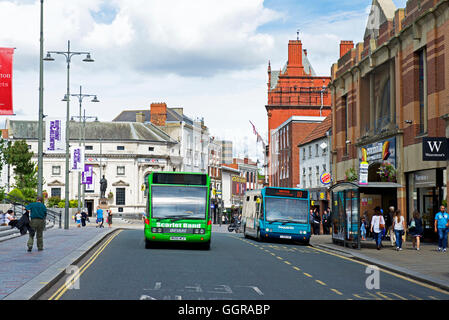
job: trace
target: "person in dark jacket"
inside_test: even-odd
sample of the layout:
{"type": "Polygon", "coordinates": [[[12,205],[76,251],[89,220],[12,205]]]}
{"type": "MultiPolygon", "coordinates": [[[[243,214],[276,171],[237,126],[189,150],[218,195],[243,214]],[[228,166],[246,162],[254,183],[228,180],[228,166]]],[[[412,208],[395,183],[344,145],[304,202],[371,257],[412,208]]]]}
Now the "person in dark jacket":
{"type": "Polygon", "coordinates": [[[411,220],[409,224],[409,231],[413,237],[413,249],[420,250],[420,239],[423,235],[423,223],[420,214],[416,209],[413,214],[413,218],[411,220]]]}
{"type": "Polygon", "coordinates": [[[88,216],[86,212],[83,210],[81,213],[81,221],[82,227],[85,227],[86,225],[86,221],[88,220],[88,216]]]}
{"type": "Polygon", "coordinates": [[[320,233],[320,227],[321,219],[319,211],[315,208],[313,214],[313,222],[314,228],[313,226],[314,231],[314,235],[319,235],[320,233]]]}
{"type": "MultiPolygon", "coordinates": [[[[26,206],[26,210],[30,211],[30,226],[36,231],[38,252],[43,250],[43,232],[45,228],[45,225],[47,213],[47,209],[43,202],[43,197],[37,197],[37,201],[30,204],[26,206]]],[[[32,251],[34,240],[34,234],[30,234],[30,236],[27,244],[28,248],[28,252],[32,251]]]]}
{"type": "Polygon", "coordinates": [[[12,221],[11,226],[12,228],[16,228],[20,230],[21,235],[25,235],[28,232],[34,235],[35,231],[31,228],[30,224],[29,213],[30,212],[26,211],[19,220],[16,220],[12,221]]]}

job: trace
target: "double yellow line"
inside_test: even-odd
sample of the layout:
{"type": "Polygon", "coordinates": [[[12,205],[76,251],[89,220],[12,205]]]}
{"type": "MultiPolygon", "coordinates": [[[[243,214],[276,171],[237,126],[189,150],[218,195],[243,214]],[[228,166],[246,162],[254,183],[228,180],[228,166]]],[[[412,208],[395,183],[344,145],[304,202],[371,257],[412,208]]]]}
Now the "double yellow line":
{"type": "Polygon", "coordinates": [[[110,242],[119,234],[124,230],[120,230],[112,236],[103,244],[97,250],[81,267],[78,272],[76,272],[72,275],[65,281],[64,285],[59,288],[48,300],[59,300],[66,291],[74,285],[74,284],[87,269],[97,258],[103,251],[110,242]]]}

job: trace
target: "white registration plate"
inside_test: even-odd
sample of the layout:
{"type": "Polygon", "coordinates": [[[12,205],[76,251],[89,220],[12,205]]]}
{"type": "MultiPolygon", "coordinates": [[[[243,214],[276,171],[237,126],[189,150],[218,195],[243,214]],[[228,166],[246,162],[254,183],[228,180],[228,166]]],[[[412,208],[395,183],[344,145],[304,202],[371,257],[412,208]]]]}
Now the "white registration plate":
{"type": "Polygon", "coordinates": [[[178,237],[172,236],[174,237],[170,237],[170,240],[179,241],[185,241],[186,239],[186,237],[178,237]]]}
{"type": "Polygon", "coordinates": [[[280,234],[280,238],[283,239],[291,239],[291,236],[281,235],[280,234]]]}

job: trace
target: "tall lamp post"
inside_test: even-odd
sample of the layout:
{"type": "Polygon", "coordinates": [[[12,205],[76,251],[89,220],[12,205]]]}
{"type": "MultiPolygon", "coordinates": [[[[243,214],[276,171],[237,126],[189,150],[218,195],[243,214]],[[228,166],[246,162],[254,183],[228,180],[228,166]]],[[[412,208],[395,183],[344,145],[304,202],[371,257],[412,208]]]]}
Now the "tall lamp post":
{"type": "Polygon", "coordinates": [[[38,196],[42,197],[43,193],[43,117],[43,80],[43,48],[44,44],[43,33],[43,14],[44,0],[41,0],[40,13],[40,60],[39,94],[39,108],[38,131],[38,181],[37,192],[38,196]]]}
{"type": "MultiPolygon", "coordinates": [[[[84,118],[83,124],[81,127],[82,115],[82,102],[84,98],[88,97],[92,97],[94,98],[90,101],[95,103],[99,102],[96,95],[84,94],[82,92],[82,86],[80,86],[80,93],[78,94],[71,94],[72,97],[77,97],[79,102],[79,119],[80,125],[79,144],[80,148],[84,140],[85,120],[84,118]]],[[[81,171],[79,171],[78,174],[78,211],[80,211],[81,207],[81,187],[82,183],[81,178],[81,171]]],[[[67,101],[68,97],[67,98],[67,94],[62,101],[67,101]]],[[[84,209],[84,196],[82,201],[83,207],[84,209]]]]}
{"type": "Polygon", "coordinates": [[[65,157],[66,162],[65,179],[65,215],[64,228],[69,230],[69,175],[70,171],[69,164],[69,147],[70,135],[69,131],[70,113],[70,65],[72,57],[76,55],[86,55],[86,58],[82,60],[85,62],[92,62],[94,61],[91,57],[89,52],[74,52],[70,50],[70,41],[68,41],[68,46],[67,51],[48,51],[46,57],[42,60],[48,61],[52,61],[56,60],[50,54],[57,54],[64,55],[66,59],[67,67],[67,91],[66,95],[67,99],[66,132],[66,153],[65,157]]]}

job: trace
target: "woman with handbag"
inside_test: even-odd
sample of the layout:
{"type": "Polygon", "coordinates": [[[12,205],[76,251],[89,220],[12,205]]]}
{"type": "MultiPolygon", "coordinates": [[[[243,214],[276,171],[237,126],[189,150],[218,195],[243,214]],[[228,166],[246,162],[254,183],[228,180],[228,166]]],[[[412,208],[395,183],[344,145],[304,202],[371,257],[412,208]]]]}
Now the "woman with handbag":
{"type": "Polygon", "coordinates": [[[393,220],[393,229],[395,234],[396,242],[396,250],[398,251],[402,251],[402,236],[404,235],[405,225],[404,218],[401,214],[400,210],[396,210],[393,220]]]}
{"type": "Polygon", "coordinates": [[[420,238],[422,237],[423,233],[423,225],[422,220],[420,216],[420,214],[416,209],[413,214],[413,217],[409,225],[409,231],[411,234],[413,238],[413,249],[420,250],[420,238]],[[416,247],[415,245],[416,242],[416,247]]]}
{"type": "Polygon", "coordinates": [[[374,210],[375,212],[372,218],[371,223],[371,231],[373,234],[377,246],[377,250],[381,250],[380,249],[382,245],[382,232],[385,228],[385,221],[381,213],[380,208],[381,207],[376,207],[374,210]]]}

